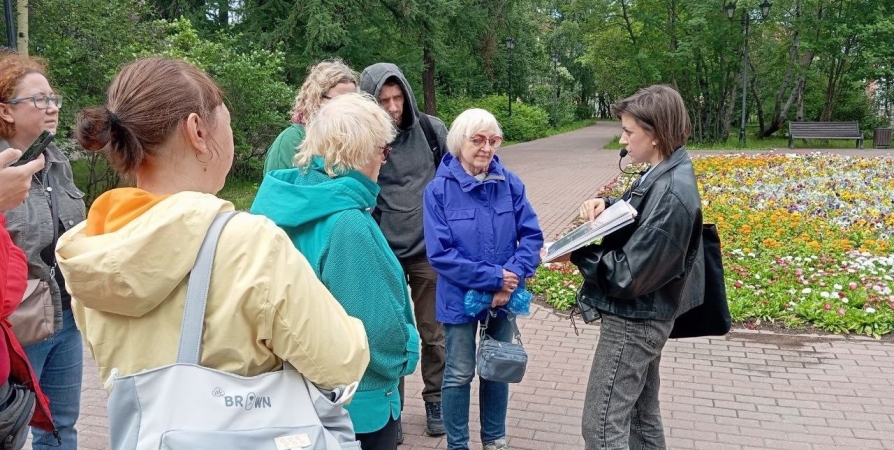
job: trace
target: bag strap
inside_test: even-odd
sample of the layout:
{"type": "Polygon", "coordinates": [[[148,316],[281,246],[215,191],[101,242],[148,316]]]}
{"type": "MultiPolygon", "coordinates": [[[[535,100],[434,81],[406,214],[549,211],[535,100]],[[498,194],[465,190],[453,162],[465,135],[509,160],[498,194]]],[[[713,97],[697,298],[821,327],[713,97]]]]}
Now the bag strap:
{"type": "MultiPolygon", "coordinates": [[[[38,178],[38,182],[43,186],[48,198],[48,206],[50,210],[53,229],[53,234],[52,247],[55,248],[59,237],[59,223],[57,199],[56,188],[53,183],[53,180],[50,174],[49,167],[47,167],[44,172],[44,176],[42,181],[38,178]]],[[[55,272],[57,265],[55,251],[52,251],[51,262],[48,262],[50,277],[55,277],[55,272]]],[[[39,177],[39,174],[34,174],[34,177],[39,177]]]]}
{"type": "Polygon", "coordinates": [[[215,218],[208,230],[197,256],[194,266],[189,275],[188,283],[177,356],[177,363],[190,364],[199,364],[202,337],[207,296],[210,284],[211,270],[216,249],[221,232],[230,219],[236,215],[236,211],[220,212],[215,218]]]}
{"type": "Polygon", "coordinates": [[[519,329],[516,322],[516,315],[507,309],[503,308],[489,308],[485,321],[479,332],[479,338],[482,339],[485,337],[485,331],[489,324],[490,317],[496,317],[498,313],[501,309],[505,312],[514,332],[514,337],[519,344],[522,343],[519,329]]]}
{"type": "Polygon", "coordinates": [[[437,136],[434,130],[429,117],[427,114],[420,112],[419,121],[433,156],[436,170],[439,165],[443,155],[437,140],[437,136]]]}

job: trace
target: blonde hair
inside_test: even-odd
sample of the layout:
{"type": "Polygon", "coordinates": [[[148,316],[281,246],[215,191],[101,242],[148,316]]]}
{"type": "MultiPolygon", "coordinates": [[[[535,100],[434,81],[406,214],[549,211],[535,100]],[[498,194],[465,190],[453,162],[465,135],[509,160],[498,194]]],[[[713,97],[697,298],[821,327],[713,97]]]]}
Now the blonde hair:
{"type": "Polygon", "coordinates": [[[379,154],[381,145],[392,142],[396,136],[396,131],[387,112],[381,108],[371,95],[364,93],[351,93],[334,98],[323,106],[306,126],[306,136],[298,148],[298,152],[294,158],[295,167],[307,169],[310,165],[314,156],[323,157],[325,170],[331,178],[344,171],[361,169],[379,154]]]}
{"type": "Polygon", "coordinates": [[[494,130],[497,135],[503,137],[503,132],[496,118],[489,112],[483,109],[473,108],[463,112],[455,118],[447,135],[446,142],[449,152],[454,156],[458,156],[460,152],[465,139],[478,132],[494,130]]]}
{"type": "Polygon", "coordinates": [[[295,100],[291,113],[293,123],[306,124],[318,110],[323,102],[323,95],[329,90],[342,83],[353,83],[355,87],[359,85],[358,74],[338,58],[321,62],[309,68],[307,77],[296,95],[295,100]]]}

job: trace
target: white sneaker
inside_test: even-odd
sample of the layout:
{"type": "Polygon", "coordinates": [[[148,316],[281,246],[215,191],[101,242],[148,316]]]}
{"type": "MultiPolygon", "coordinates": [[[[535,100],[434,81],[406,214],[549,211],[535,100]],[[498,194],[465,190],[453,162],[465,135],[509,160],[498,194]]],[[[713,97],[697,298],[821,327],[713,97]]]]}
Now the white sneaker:
{"type": "Polygon", "coordinates": [[[485,444],[483,446],[483,450],[510,450],[507,444],[507,440],[505,438],[501,438],[491,443],[485,444]]]}

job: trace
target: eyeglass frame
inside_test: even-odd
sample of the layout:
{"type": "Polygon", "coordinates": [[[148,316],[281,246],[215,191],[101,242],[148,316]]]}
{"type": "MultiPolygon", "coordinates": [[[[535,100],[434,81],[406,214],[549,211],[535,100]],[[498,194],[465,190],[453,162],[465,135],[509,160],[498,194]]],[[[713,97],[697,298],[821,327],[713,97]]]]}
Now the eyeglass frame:
{"type": "Polygon", "coordinates": [[[392,146],[385,144],[387,145],[375,147],[378,148],[376,149],[382,150],[383,158],[385,160],[387,160],[392,150],[392,146]]]}
{"type": "Polygon", "coordinates": [[[43,110],[49,109],[51,101],[57,109],[61,108],[63,95],[59,94],[48,95],[42,94],[35,94],[35,95],[28,97],[15,98],[1,103],[13,105],[18,104],[26,100],[31,100],[36,109],[43,110]],[[44,98],[45,106],[43,107],[38,106],[38,100],[37,98],[43,96],[44,98]]]}
{"type": "Polygon", "coordinates": [[[504,140],[503,136],[496,135],[492,137],[488,138],[482,134],[477,134],[473,136],[467,136],[470,142],[478,148],[484,148],[485,144],[490,144],[491,148],[495,149],[499,148],[504,140]],[[479,144],[475,144],[476,137],[480,137],[484,140],[479,144]]]}

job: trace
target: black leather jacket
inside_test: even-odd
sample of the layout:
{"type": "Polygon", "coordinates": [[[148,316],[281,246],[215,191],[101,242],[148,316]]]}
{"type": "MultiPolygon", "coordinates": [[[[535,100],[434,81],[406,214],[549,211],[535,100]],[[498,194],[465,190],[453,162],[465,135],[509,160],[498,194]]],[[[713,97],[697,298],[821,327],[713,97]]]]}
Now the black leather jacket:
{"type": "MultiPolygon", "coordinates": [[[[577,266],[585,279],[579,293],[580,301],[603,312],[633,319],[671,320],[703,302],[704,278],[703,246],[701,241],[702,217],[701,201],[691,161],[683,146],[653,168],[645,180],[633,190],[623,195],[639,213],[634,223],[605,237],[601,244],[584,247],[572,253],[571,260],[577,266]]],[[[617,200],[606,198],[608,204],[617,200]]]]}

